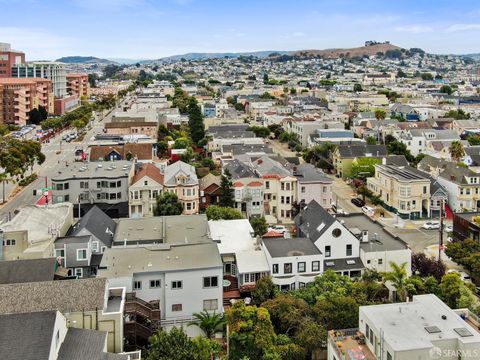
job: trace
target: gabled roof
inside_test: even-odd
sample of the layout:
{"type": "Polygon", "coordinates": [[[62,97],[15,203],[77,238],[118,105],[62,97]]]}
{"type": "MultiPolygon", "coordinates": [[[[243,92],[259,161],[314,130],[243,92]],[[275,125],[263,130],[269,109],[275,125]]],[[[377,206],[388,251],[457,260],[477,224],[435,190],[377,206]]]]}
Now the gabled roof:
{"type": "Polygon", "coordinates": [[[97,161],[104,158],[113,151],[117,152],[124,159],[126,159],[128,153],[132,154],[132,158],[136,156],[138,160],[152,160],[152,144],[148,143],[127,143],[122,145],[105,145],[91,146],[89,149],[90,152],[89,157],[91,161],[97,161]]]}
{"type": "Polygon", "coordinates": [[[256,176],[255,172],[251,169],[250,170],[249,166],[240,161],[236,159],[234,159],[226,164],[223,169],[229,171],[231,175],[233,180],[250,177],[256,177],[256,176]]]}
{"type": "Polygon", "coordinates": [[[321,251],[317,248],[311,240],[306,238],[285,238],[281,239],[269,238],[263,238],[262,241],[268,252],[273,258],[284,257],[292,257],[310,255],[320,255],[321,251]]]}
{"type": "Polygon", "coordinates": [[[277,175],[281,177],[286,177],[291,175],[290,171],[285,168],[281,163],[274,160],[267,156],[263,156],[257,159],[251,163],[258,174],[258,175],[262,177],[270,175],[277,175]]]}
{"type": "Polygon", "coordinates": [[[315,182],[330,183],[334,181],[327,177],[324,172],[320,169],[311,164],[304,163],[298,166],[294,172],[294,176],[298,179],[299,182],[315,182]]]}
{"type": "Polygon", "coordinates": [[[55,327],[56,311],[47,311],[43,312],[30,312],[22,314],[18,314],[0,315],[0,359],[17,359],[28,360],[49,359],[53,338],[53,332],[55,327]]]}
{"type": "Polygon", "coordinates": [[[199,180],[200,190],[203,190],[207,188],[212,185],[216,185],[216,186],[220,187],[221,181],[220,177],[218,176],[216,176],[211,173],[210,173],[203,177],[199,180]]]}
{"type": "Polygon", "coordinates": [[[115,233],[116,223],[98,207],[95,204],[81,219],[72,229],[69,235],[73,236],[77,235],[85,230],[100,240],[109,247],[112,241],[112,234],[115,233]]]}
{"type": "Polygon", "coordinates": [[[160,171],[160,169],[154,165],[150,163],[148,163],[143,165],[141,169],[135,174],[133,178],[132,185],[136,183],[145,177],[148,177],[153,180],[159,184],[163,185],[164,178],[160,171]]]}
{"type": "Polygon", "coordinates": [[[174,186],[177,185],[176,176],[182,175],[186,177],[187,181],[184,185],[194,185],[198,184],[198,180],[195,169],[192,165],[186,163],[181,161],[178,161],[166,167],[164,174],[164,185],[174,186]]]}
{"type": "Polygon", "coordinates": [[[308,237],[311,241],[315,242],[331,225],[337,221],[334,217],[330,214],[319,204],[313,200],[305,206],[295,218],[295,222],[296,226],[300,229],[303,234],[308,237]]]}
{"type": "Polygon", "coordinates": [[[342,159],[350,158],[365,157],[367,153],[373,156],[387,156],[387,150],[385,145],[372,145],[364,144],[362,145],[339,145],[337,149],[342,159]]]}
{"type": "Polygon", "coordinates": [[[46,258],[44,259],[14,260],[12,261],[0,261],[0,284],[7,284],[31,282],[48,281],[54,280],[56,260],[55,258],[46,258]]]}

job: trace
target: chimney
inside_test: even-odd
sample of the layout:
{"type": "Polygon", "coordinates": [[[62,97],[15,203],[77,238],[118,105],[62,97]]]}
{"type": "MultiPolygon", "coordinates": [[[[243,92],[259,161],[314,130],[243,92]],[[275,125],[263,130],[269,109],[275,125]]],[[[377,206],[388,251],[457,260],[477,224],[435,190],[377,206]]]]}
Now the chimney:
{"type": "Polygon", "coordinates": [[[362,231],[362,235],[361,242],[364,243],[368,243],[369,239],[368,234],[368,230],[364,230],[362,231]]]}
{"type": "Polygon", "coordinates": [[[386,165],[386,159],[384,156],[382,159],[382,165],[386,165]]]}

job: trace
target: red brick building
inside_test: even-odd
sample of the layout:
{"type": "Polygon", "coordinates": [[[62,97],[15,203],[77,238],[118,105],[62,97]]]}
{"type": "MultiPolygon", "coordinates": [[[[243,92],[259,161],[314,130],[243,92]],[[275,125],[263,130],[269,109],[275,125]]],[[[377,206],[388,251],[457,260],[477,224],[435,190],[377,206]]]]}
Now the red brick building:
{"type": "Polygon", "coordinates": [[[25,55],[23,52],[12,50],[10,44],[6,43],[0,43],[0,78],[7,78],[12,77],[12,66],[16,64],[21,64],[25,63],[25,55]]]}

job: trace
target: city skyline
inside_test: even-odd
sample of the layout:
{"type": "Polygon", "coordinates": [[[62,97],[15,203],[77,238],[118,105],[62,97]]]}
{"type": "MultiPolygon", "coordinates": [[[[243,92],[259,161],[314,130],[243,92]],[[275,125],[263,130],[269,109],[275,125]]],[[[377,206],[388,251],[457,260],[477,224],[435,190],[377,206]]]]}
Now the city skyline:
{"type": "Polygon", "coordinates": [[[52,1],[10,1],[0,0],[2,11],[0,18],[0,41],[11,43],[14,48],[25,52],[28,60],[50,60],[65,56],[94,56],[105,58],[151,59],[193,52],[244,52],[268,50],[295,50],[358,47],[366,40],[388,41],[404,48],[419,47],[431,53],[448,54],[480,53],[480,46],[471,41],[480,35],[480,6],[464,0],[455,2],[440,0],[433,5],[431,1],[405,1],[394,3],[372,0],[359,2],[350,0],[309,2],[305,0],[293,2],[264,1],[259,3],[250,0],[239,2],[225,2],[190,0],[153,1],[149,0],[75,0],[67,3],[52,1]]]}

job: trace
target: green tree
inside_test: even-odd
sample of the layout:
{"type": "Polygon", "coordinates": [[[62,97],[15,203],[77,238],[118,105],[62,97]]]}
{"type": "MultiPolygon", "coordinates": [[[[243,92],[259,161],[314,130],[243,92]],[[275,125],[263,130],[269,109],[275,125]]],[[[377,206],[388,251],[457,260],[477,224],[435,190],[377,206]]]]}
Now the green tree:
{"type": "Polygon", "coordinates": [[[229,359],[233,360],[248,359],[280,359],[275,348],[276,336],[271,322],[269,313],[265,308],[254,306],[246,306],[243,301],[236,301],[226,314],[229,331],[230,347],[230,355],[229,359]]]}
{"type": "Polygon", "coordinates": [[[462,281],[458,273],[450,273],[443,276],[442,280],[439,286],[439,292],[440,290],[439,296],[450,308],[454,309],[458,308],[457,304],[461,294],[462,281]]]}
{"type": "Polygon", "coordinates": [[[157,197],[156,201],[156,205],[154,208],[154,216],[158,216],[181,215],[183,211],[183,207],[182,203],[178,200],[178,196],[174,193],[169,192],[165,192],[157,197]]]}
{"type": "Polygon", "coordinates": [[[269,82],[269,78],[268,73],[264,73],[263,76],[263,80],[264,84],[268,84],[269,82]]]}
{"type": "Polygon", "coordinates": [[[196,144],[205,137],[205,131],[204,127],[203,116],[200,108],[195,98],[191,97],[188,103],[188,123],[190,130],[192,141],[196,144]]]}
{"type": "Polygon", "coordinates": [[[257,280],[255,289],[252,292],[252,299],[255,305],[260,305],[269,299],[273,299],[278,292],[277,287],[273,282],[271,276],[265,276],[257,280]]]}
{"type": "Polygon", "coordinates": [[[303,299],[297,298],[289,294],[279,294],[279,295],[262,303],[261,306],[267,309],[270,315],[271,321],[277,334],[282,333],[290,336],[296,333],[302,325],[309,312],[309,306],[303,299]]]}
{"type": "Polygon", "coordinates": [[[201,162],[202,166],[207,167],[211,170],[214,170],[216,168],[215,163],[211,158],[207,157],[206,157],[201,160],[201,162]]]}
{"type": "Polygon", "coordinates": [[[463,145],[460,141],[456,140],[452,141],[449,147],[449,151],[450,155],[451,156],[453,161],[458,162],[459,162],[461,158],[465,155],[465,153],[463,145]]]}
{"type": "Polygon", "coordinates": [[[312,319],[307,319],[302,325],[299,330],[296,334],[294,338],[296,343],[306,350],[310,354],[310,358],[313,358],[312,354],[322,349],[322,340],[326,341],[327,337],[327,331],[324,326],[324,325],[312,319]]]}
{"type": "Polygon", "coordinates": [[[165,141],[158,141],[157,144],[157,156],[165,155],[168,149],[168,143],[165,141]]]}
{"type": "Polygon", "coordinates": [[[197,313],[193,313],[192,315],[195,320],[191,321],[188,326],[194,325],[199,327],[205,334],[206,338],[212,339],[217,332],[222,332],[225,324],[225,320],[223,314],[219,314],[215,312],[211,313],[205,310],[201,311],[203,312],[197,313]]]}
{"type": "Polygon", "coordinates": [[[42,121],[47,119],[48,117],[48,113],[45,107],[41,105],[39,105],[38,108],[39,114],[41,115],[42,121]]]}
{"type": "Polygon", "coordinates": [[[265,218],[263,217],[253,217],[250,219],[250,223],[254,231],[255,236],[261,236],[265,234],[268,230],[268,226],[265,218]]]}
{"type": "Polygon", "coordinates": [[[31,124],[39,125],[37,124],[39,124],[44,120],[42,115],[38,109],[37,108],[33,108],[29,113],[29,118],[28,122],[31,124]]]}
{"type": "Polygon", "coordinates": [[[453,92],[452,88],[448,85],[444,85],[439,89],[440,93],[444,93],[450,95],[453,93],[453,92]]]}
{"type": "Polygon", "coordinates": [[[228,170],[225,170],[225,171],[221,178],[220,190],[219,201],[219,205],[223,207],[228,207],[233,208],[234,206],[234,192],[233,185],[231,179],[231,175],[228,170]]]}
{"type": "Polygon", "coordinates": [[[388,142],[386,140],[387,146],[387,150],[388,154],[399,155],[403,155],[406,157],[407,161],[411,162],[415,161],[415,158],[408,149],[405,143],[403,143],[397,140],[392,140],[394,141],[388,142]]]}
{"type": "Polygon", "coordinates": [[[470,119],[471,116],[470,113],[466,113],[463,109],[458,109],[456,110],[451,110],[447,112],[444,116],[446,118],[453,118],[457,120],[468,119],[470,119]]]}
{"type": "Polygon", "coordinates": [[[270,131],[267,127],[259,126],[250,126],[247,130],[251,131],[256,135],[254,136],[265,138],[269,136],[270,135],[270,131]]]}
{"type": "Polygon", "coordinates": [[[470,146],[476,146],[480,145],[480,137],[478,136],[470,135],[469,137],[468,135],[467,141],[468,141],[470,146]]]}
{"type": "Polygon", "coordinates": [[[8,125],[4,124],[0,124],[0,136],[3,136],[9,133],[10,131],[8,125]]]}
{"type": "Polygon", "coordinates": [[[229,220],[242,219],[243,217],[241,213],[237,210],[233,208],[225,207],[215,205],[211,205],[207,208],[206,213],[208,221],[209,220],[229,220]]]}
{"type": "Polygon", "coordinates": [[[380,121],[385,119],[386,117],[386,113],[385,109],[376,109],[375,112],[375,118],[380,121]]]}
{"type": "Polygon", "coordinates": [[[366,140],[367,144],[370,145],[375,145],[377,144],[377,140],[373,137],[372,136],[368,136],[366,140]]]}
{"type": "Polygon", "coordinates": [[[327,329],[341,329],[352,328],[358,325],[358,310],[359,306],[353,297],[340,295],[335,297],[319,299],[316,303],[313,308],[314,317],[317,322],[321,324],[327,329]]]}
{"type": "Polygon", "coordinates": [[[421,76],[422,80],[427,81],[432,81],[433,79],[433,75],[430,73],[422,73],[421,76]]]}
{"type": "Polygon", "coordinates": [[[380,164],[380,159],[377,158],[367,157],[356,158],[352,163],[352,165],[349,177],[353,179],[365,179],[368,177],[373,177],[375,173],[375,165],[380,164]]]}
{"type": "Polygon", "coordinates": [[[396,290],[396,300],[405,301],[407,296],[407,290],[406,281],[408,277],[407,268],[406,270],[407,263],[405,262],[399,265],[394,262],[389,262],[389,264],[392,269],[392,271],[384,274],[384,281],[390,281],[396,290]]]}
{"type": "Polygon", "coordinates": [[[173,146],[174,149],[185,149],[189,147],[190,147],[190,141],[188,138],[184,137],[180,137],[176,139],[173,146]]]}
{"type": "Polygon", "coordinates": [[[6,201],[5,195],[6,197],[5,190],[5,185],[9,183],[14,182],[14,181],[11,177],[10,178],[6,172],[2,172],[4,173],[0,173],[0,181],[2,184],[2,203],[3,205],[6,201]]]}
{"type": "Polygon", "coordinates": [[[360,85],[362,84],[356,83],[355,82],[353,89],[354,92],[362,92],[363,90],[362,86],[360,85]]]}

